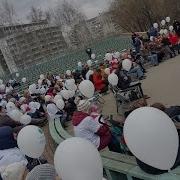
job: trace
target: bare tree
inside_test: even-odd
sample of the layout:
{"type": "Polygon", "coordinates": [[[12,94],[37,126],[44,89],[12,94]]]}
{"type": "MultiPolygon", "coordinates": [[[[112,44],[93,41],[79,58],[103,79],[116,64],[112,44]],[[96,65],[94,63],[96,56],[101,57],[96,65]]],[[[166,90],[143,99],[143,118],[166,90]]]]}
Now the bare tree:
{"type": "Polygon", "coordinates": [[[178,0],[171,0],[173,1],[165,0],[117,0],[113,0],[110,7],[110,12],[112,13],[114,21],[127,31],[145,31],[155,22],[157,22],[163,19],[164,17],[169,16],[173,19],[178,17],[178,16],[180,12],[180,1],[178,0]]]}
{"type": "Polygon", "coordinates": [[[3,25],[7,24],[8,25],[12,25],[16,23],[17,22],[15,9],[14,8],[13,4],[11,3],[7,0],[3,0],[0,4],[0,24],[3,25]]]}
{"type": "Polygon", "coordinates": [[[76,5],[71,2],[72,3],[70,3],[65,0],[61,3],[59,2],[56,7],[57,8],[52,9],[51,12],[52,20],[54,23],[54,24],[63,26],[64,25],[69,25],[76,24],[81,21],[82,21],[86,18],[84,14],[76,7],[76,5]]]}
{"type": "Polygon", "coordinates": [[[41,21],[45,19],[45,14],[40,8],[36,8],[33,6],[32,5],[29,15],[27,17],[28,20],[30,20],[30,22],[37,22],[41,21]]]}

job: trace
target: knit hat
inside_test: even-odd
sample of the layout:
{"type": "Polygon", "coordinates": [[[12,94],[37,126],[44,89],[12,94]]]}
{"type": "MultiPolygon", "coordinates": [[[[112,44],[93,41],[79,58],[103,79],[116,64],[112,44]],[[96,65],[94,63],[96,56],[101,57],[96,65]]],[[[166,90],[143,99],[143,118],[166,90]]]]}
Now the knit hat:
{"type": "Polygon", "coordinates": [[[80,100],[77,106],[77,110],[80,111],[86,112],[89,108],[90,106],[90,102],[87,100],[80,100]]]}

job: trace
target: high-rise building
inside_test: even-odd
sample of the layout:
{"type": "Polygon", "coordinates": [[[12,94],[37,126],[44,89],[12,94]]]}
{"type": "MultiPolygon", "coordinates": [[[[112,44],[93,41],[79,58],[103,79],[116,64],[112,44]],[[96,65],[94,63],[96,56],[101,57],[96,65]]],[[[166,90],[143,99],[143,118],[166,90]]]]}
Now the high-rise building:
{"type": "Polygon", "coordinates": [[[67,48],[67,44],[62,34],[61,28],[58,26],[53,27],[48,25],[47,21],[41,21],[43,22],[28,24],[12,26],[5,27],[5,26],[0,27],[0,69],[1,75],[8,72],[13,73],[18,71],[18,68],[22,68],[35,63],[39,63],[45,60],[47,60],[56,55],[62,52],[67,48]]]}
{"type": "Polygon", "coordinates": [[[109,36],[121,33],[122,31],[122,30],[118,25],[113,22],[112,16],[110,13],[106,12],[107,13],[98,14],[100,15],[94,18],[90,19],[89,19],[83,22],[81,22],[78,24],[72,26],[70,31],[67,34],[68,40],[70,44],[70,46],[76,48],[80,46],[82,46],[81,47],[86,45],[93,41],[93,40],[102,39],[109,36]]]}

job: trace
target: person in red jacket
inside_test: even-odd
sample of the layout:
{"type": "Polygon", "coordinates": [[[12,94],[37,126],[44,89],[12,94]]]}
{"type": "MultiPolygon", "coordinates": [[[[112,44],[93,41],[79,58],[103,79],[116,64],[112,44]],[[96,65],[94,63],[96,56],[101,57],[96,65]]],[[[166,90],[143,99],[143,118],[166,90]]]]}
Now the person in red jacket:
{"type": "Polygon", "coordinates": [[[92,76],[92,80],[96,90],[97,91],[101,93],[104,93],[108,91],[108,86],[106,81],[104,80],[103,79],[101,74],[101,70],[100,69],[96,69],[98,70],[95,70],[93,75],[92,76]]]}
{"type": "Polygon", "coordinates": [[[171,47],[170,47],[173,52],[176,50],[178,51],[178,54],[180,54],[179,43],[178,45],[179,39],[176,33],[172,32],[173,33],[169,33],[169,40],[171,44],[171,47]]]}
{"type": "Polygon", "coordinates": [[[87,140],[88,140],[96,146],[98,150],[101,150],[105,148],[110,144],[112,140],[112,136],[109,128],[108,125],[104,124],[101,124],[94,118],[89,114],[91,104],[90,103],[88,100],[81,100],[77,98],[76,97],[75,102],[77,105],[77,110],[79,111],[74,112],[72,119],[72,121],[74,129],[75,136],[78,137],[84,138],[87,140]]]}

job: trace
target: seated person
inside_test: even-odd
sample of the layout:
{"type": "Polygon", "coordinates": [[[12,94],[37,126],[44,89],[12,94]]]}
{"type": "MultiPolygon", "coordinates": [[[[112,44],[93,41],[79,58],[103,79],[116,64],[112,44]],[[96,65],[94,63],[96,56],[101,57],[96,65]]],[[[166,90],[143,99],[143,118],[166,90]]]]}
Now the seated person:
{"type": "Polygon", "coordinates": [[[120,63],[118,68],[115,73],[117,74],[118,78],[118,82],[117,87],[121,89],[121,90],[126,89],[128,88],[131,82],[131,78],[128,76],[127,75],[123,70],[122,67],[122,63],[120,63]]]}
{"type": "Polygon", "coordinates": [[[89,113],[90,107],[90,102],[87,100],[81,100],[77,98],[76,97],[75,102],[77,105],[77,110],[79,111],[74,112],[72,119],[72,124],[73,122],[75,136],[78,137],[84,138],[88,140],[94,144],[98,149],[99,150],[101,150],[105,148],[110,144],[111,140],[112,137],[108,126],[104,125],[102,125],[98,122],[92,117],[91,117],[89,113]]]}
{"type": "Polygon", "coordinates": [[[74,97],[69,99],[65,102],[65,105],[64,110],[67,114],[66,121],[70,121],[72,116],[74,112],[75,110],[76,112],[76,104],[74,102],[75,97],[74,99],[74,97]]]}
{"type": "Polygon", "coordinates": [[[98,90],[100,93],[104,93],[108,91],[108,85],[107,85],[105,80],[102,79],[101,70],[99,69],[97,70],[95,70],[92,78],[93,79],[93,83],[97,92],[98,90]]]}
{"type": "Polygon", "coordinates": [[[163,105],[164,104],[159,103],[155,103],[151,106],[158,109],[164,112],[171,118],[174,120],[174,118],[180,115],[180,106],[172,106],[168,107],[168,108],[163,105]]]}
{"type": "Polygon", "coordinates": [[[17,143],[14,137],[14,133],[12,128],[8,126],[2,126],[4,127],[0,127],[0,150],[10,149],[13,148],[17,147],[17,143]]]}
{"type": "MultiPolygon", "coordinates": [[[[0,127],[0,175],[0,179],[2,179],[1,176],[2,174],[2,177],[5,176],[4,171],[8,166],[13,164],[16,163],[22,163],[24,166],[25,167],[28,163],[27,159],[25,157],[22,153],[17,147],[16,136],[17,136],[14,132],[12,128],[7,126],[3,126],[5,127],[0,127]]],[[[12,174],[15,171],[11,171],[12,174]]]]}
{"type": "Polygon", "coordinates": [[[128,76],[134,76],[140,80],[144,79],[144,74],[140,66],[136,63],[132,63],[132,67],[131,68],[127,73],[128,76]]]}
{"type": "Polygon", "coordinates": [[[13,120],[6,114],[6,112],[5,107],[4,109],[1,105],[0,108],[0,127],[7,126],[11,126],[9,127],[14,128],[18,126],[22,126],[20,123],[13,120]]]}
{"type": "Polygon", "coordinates": [[[161,42],[163,47],[164,47],[165,52],[166,56],[168,53],[170,56],[170,58],[172,58],[176,56],[176,53],[171,50],[170,46],[171,44],[168,37],[166,36],[168,35],[163,35],[162,41],[161,42]]]}
{"type": "Polygon", "coordinates": [[[50,87],[47,92],[46,94],[52,96],[56,96],[59,91],[60,93],[61,89],[58,85],[53,86],[55,87],[50,87]]]}
{"type": "Polygon", "coordinates": [[[156,52],[155,45],[154,43],[149,43],[148,47],[147,45],[149,54],[148,57],[148,59],[151,63],[153,66],[157,66],[159,64],[158,60],[158,56],[156,52]]]}

